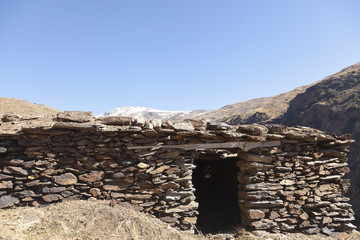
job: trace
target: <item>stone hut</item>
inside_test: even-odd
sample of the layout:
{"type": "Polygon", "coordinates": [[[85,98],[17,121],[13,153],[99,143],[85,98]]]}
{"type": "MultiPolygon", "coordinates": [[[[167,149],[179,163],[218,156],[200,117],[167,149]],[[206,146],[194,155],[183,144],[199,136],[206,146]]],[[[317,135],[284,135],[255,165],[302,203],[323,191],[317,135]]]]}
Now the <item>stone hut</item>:
{"type": "Polygon", "coordinates": [[[94,198],[103,199],[115,199],[120,202],[125,202],[142,211],[154,215],[170,225],[183,230],[192,230],[195,225],[204,232],[225,231],[230,227],[242,226],[251,230],[264,230],[274,232],[302,232],[312,234],[321,232],[328,235],[333,231],[347,231],[356,228],[351,223],[354,219],[354,213],[345,194],[351,183],[342,177],[349,172],[346,155],[349,143],[354,142],[347,136],[337,136],[306,127],[287,127],[276,125],[262,126],[256,125],[231,126],[224,124],[214,124],[201,121],[191,121],[180,123],[155,120],[149,122],[123,117],[94,118],[91,112],[62,112],[55,119],[41,120],[20,120],[8,118],[0,124],[0,208],[25,205],[40,206],[65,200],[94,198]]]}

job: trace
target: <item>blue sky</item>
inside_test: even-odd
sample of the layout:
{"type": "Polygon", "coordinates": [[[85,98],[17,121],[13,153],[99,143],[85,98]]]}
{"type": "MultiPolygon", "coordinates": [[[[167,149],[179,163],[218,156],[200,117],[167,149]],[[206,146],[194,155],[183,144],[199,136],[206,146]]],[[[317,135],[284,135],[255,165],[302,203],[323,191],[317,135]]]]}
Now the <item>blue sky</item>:
{"type": "Polygon", "coordinates": [[[225,105],[260,97],[272,96],[314,82],[360,61],[360,1],[354,0],[303,0],[299,1],[279,0],[217,0],[96,0],[0,0],[0,96],[23,99],[62,110],[90,110],[98,114],[116,107],[128,105],[151,107],[166,110],[216,109],[225,105]]]}

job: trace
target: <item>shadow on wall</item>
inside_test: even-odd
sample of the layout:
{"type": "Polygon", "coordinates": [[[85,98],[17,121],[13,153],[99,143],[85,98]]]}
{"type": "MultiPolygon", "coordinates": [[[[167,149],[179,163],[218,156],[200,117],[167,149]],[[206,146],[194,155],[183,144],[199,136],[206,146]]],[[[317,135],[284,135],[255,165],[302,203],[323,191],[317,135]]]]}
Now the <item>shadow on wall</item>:
{"type": "Polygon", "coordinates": [[[198,212],[199,211],[197,227],[203,234],[209,233],[230,232],[240,225],[240,209],[237,202],[237,173],[238,169],[236,165],[237,159],[235,158],[231,158],[229,159],[218,159],[214,160],[204,159],[199,159],[195,160],[195,165],[197,166],[193,173],[193,183],[196,190],[195,194],[196,200],[199,204],[198,212]]]}

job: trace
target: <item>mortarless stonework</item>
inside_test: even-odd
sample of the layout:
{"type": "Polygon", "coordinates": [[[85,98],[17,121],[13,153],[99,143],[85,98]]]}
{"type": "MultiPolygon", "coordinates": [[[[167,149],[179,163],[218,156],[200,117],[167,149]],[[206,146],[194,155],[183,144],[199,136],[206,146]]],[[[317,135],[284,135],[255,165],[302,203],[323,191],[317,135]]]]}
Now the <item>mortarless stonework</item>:
{"type": "Polygon", "coordinates": [[[350,222],[354,220],[354,213],[345,194],[351,183],[342,177],[348,172],[346,155],[349,142],[354,142],[346,136],[339,137],[306,127],[287,127],[275,125],[264,126],[256,125],[232,126],[194,121],[182,123],[163,122],[156,120],[149,122],[123,117],[92,118],[92,112],[64,112],[58,114],[57,118],[40,124],[27,121],[0,123],[0,208],[25,205],[37,206],[66,200],[96,198],[128,202],[140,210],[152,214],[173,226],[185,230],[192,230],[196,222],[198,213],[192,178],[195,159],[201,154],[216,156],[221,161],[227,158],[237,158],[238,172],[238,203],[241,210],[242,225],[248,229],[263,230],[275,232],[303,232],[311,234],[320,232],[328,234],[332,231],[347,231],[355,228],[350,222]]]}

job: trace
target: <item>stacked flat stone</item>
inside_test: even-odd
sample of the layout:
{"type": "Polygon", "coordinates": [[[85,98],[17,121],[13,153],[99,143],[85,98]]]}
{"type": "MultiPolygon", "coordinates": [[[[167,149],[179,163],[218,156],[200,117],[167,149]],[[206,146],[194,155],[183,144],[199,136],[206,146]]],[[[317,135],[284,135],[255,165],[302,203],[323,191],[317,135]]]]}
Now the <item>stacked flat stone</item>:
{"type": "Polygon", "coordinates": [[[185,230],[193,229],[196,222],[198,204],[194,194],[195,190],[192,184],[192,172],[195,167],[194,160],[200,151],[205,153],[220,150],[224,158],[228,155],[237,156],[239,169],[238,181],[239,185],[238,200],[241,211],[242,223],[247,228],[271,231],[296,231],[310,233],[351,230],[355,227],[350,223],[354,218],[349,199],[343,196],[349,186],[349,181],[342,177],[348,172],[346,155],[348,144],[353,142],[345,137],[338,137],[313,129],[301,127],[292,128],[281,126],[233,126],[196,121],[177,123],[156,120],[148,121],[126,117],[110,117],[95,119],[90,112],[62,112],[55,119],[36,124],[26,121],[2,123],[0,133],[0,208],[25,205],[40,206],[66,200],[95,198],[102,199],[115,199],[122,202],[127,202],[137,209],[154,215],[170,225],[185,230]]]}
{"type": "Polygon", "coordinates": [[[267,136],[281,140],[281,146],[270,148],[254,149],[247,152],[239,152],[238,157],[242,159],[237,163],[240,168],[238,176],[239,184],[239,205],[244,213],[243,222],[257,230],[270,230],[274,232],[304,232],[309,234],[322,233],[329,234],[333,231],[346,231],[355,228],[350,222],[354,220],[354,213],[349,202],[349,198],[343,197],[350,185],[350,180],[341,178],[348,172],[346,153],[350,141],[346,137],[338,138],[333,135],[327,135],[309,128],[282,128],[270,127],[267,136]]]}

